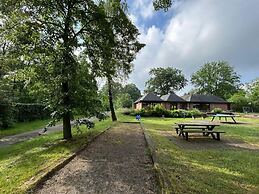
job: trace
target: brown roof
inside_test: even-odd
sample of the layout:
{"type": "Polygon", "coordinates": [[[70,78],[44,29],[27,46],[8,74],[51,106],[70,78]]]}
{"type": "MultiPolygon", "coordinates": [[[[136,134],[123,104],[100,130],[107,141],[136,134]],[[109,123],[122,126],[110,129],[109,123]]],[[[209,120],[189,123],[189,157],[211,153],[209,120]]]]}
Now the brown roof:
{"type": "Polygon", "coordinates": [[[164,101],[155,94],[153,93],[148,93],[146,94],[138,99],[139,100],[137,100],[133,103],[144,102],[162,102],[164,101]]]}

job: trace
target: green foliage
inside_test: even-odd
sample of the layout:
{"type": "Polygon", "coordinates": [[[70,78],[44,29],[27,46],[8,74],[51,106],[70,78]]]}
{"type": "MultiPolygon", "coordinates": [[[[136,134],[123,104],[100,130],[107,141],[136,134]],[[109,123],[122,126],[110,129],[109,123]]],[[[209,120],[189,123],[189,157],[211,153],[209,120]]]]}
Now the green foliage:
{"type": "Polygon", "coordinates": [[[33,121],[33,120],[50,118],[50,110],[47,109],[45,105],[39,104],[25,104],[19,103],[14,106],[15,112],[15,120],[19,122],[29,121],[33,121]]]}
{"type": "Polygon", "coordinates": [[[220,108],[215,108],[210,112],[218,114],[223,113],[223,110],[220,108]]]}
{"type": "MultiPolygon", "coordinates": [[[[0,164],[1,168],[0,185],[0,193],[19,193],[21,194],[26,193],[26,189],[32,185],[33,181],[30,181],[33,176],[37,180],[60,163],[60,162],[69,157],[75,152],[83,147],[88,144],[90,140],[98,134],[104,131],[106,128],[111,126],[111,121],[105,120],[106,121],[99,122],[97,121],[94,129],[90,130],[84,130],[85,126],[81,129],[83,133],[79,134],[73,129],[74,141],[60,141],[61,132],[57,132],[46,135],[16,144],[2,148],[0,148],[0,164]],[[11,180],[12,184],[9,184],[11,180]]],[[[27,128],[31,127],[27,124],[27,128]]]]}
{"type": "Polygon", "coordinates": [[[119,95],[118,94],[116,101],[116,107],[119,108],[128,108],[132,107],[133,101],[131,97],[128,93],[123,93],[119,95]]]}
{"type": "Polygon", "coordinates": [[[188,112],[192,115],[191,116],[195,117],[199,117],[203,115],[203,113],[198,109],[195,108],[191,110],[188,112]]]}
{"type": "Polygon", "coordinates": [[[233,110],[239,112],[243,112],[243,107],[249,107],[250,105],[250,101],[248,97],[247,96],[245,91],[240,91],[231,96],[231,98],[227,101],[231,102],[231,106],[233,110]]]}
{"type": "Polygon", "coordinates": [[[179,118],[183,118],[198,117],[202,115],[202,113],[197,109],[188,110],[180,109],[172,110],[168,110],[163,106],[159,104],[156,104],[158,105],[146,107],[139,110],[133,110],[124,112],[122,113],[126,115],[130,115],[134,116],[139,115],[145,117],[160,117],[165,116],[163,117],[179,118]]]}
{"type": "MultiPolygon", "coordinates": [[[[1,29],[0,46],[7,45],[12,54],[0,58],[5,60],[8,67],[12,65],[15,67],[13,73],[15,78],[19,77],[19,83],[22,83],[17,90],[25,86],[31,87],[23,93],[18,94],[21,98],[20,102],[26,102],[31,101],[28,94],[35,96],[40,96],[41,103],[46,103],[53,112],[56,119],[63,119],[63,124],[64,138],[71,138],[71,128],[70,121],[74,114],[89,116],[95,115],[101,108],[101,101],[98,99],[96,77],[107,77],[111,78],[123,74],[128,75],[132,70],[132,64],[137,52],[144,46],[137,41],[138,30],[131,22],[125,12],[125,3],[118,1],[48,1],[32,1],[26,0],[18,2],[14,2],[11,0],[6,0],[0,3],[1,23],[1,29]],[[13,63],[9,62],[12,58],[17,59],[18,63],[13,63]]],[[[6,46],[0,52],[6,53],[6,46]]],[[[13,70],[9,67],[8,71],[13,70]]]]}
{"type": "Polygon", "coordinates": [[[250,84],[248,90],[248,96],[252,106],[254,110],[255,111],[259,112],[259,78],[257,79],[250,84]]]}
{"type": "Polygon", "coordinates": [[[125,93],[129,94],[131,99],[133,100],[131,101],[136,101],[140,96],[141,98],[141,93],[140,91],[135,84],[131,83],[126,85],[125,85],[122,90],[124,94],[125,93]]]}
{"type": "Polygon", "coordinates": [[[221,62],[213,62],[207,63],[199,70],[192,75],[191,82],[197,87],[198,93],[203,94],[210,94],[218,96],[227,99],[232,95],[238,91],[240,84],[240,77],[228,63],[220,61],[221,62]]]}
{"type": "Polygon", "coordinates": [[[149,73],[149,74],[151,77],[146,83],[146,87],[148,88],[144,91],[148,93],[151,92],[152,92],[156,93],[160,95],[164,95],[169,93],[171,91],[179,90],[186,86],[187,82],[187,81],[182,73],[182,71],[178,69],[170,67],[164,68],[160,67],[158,68],[152,68],[149,73]]]}
{"type": "Polygon", "coordinates": [[[171,113],[171,117],[176,118],[187,118],[192,117],[192,115],[190,111],[182,109],[175,109],[177,110],[172,110],[171,113]]]}
{"type": "MultiPolygon", "coordinates": [[[[117,109],[122,108],[130,108],[132,107],[132,103],[138,99],[141,95],[140,91],[137,87],[136,85],[131,83],[124,86],[121,83],[113,81],[111,83],[111,89],[113,101],[115,102],[115,106],[117,109]]],[[[104,110],[110,110],[109,106],[108,89],[108,83],[106,82],[104,86],[102,88],[99,93],[101,97],[103,106],[104,106],[104,110]]]]}
{"type": "Polygon", "coordinates": [[[11,104],[7,103],[5,104],[0,104],[0,129],[6,128],[10,127],[13,123],[14,119],[14,113],[13,106],[11,104]]]}
{"type": "Polygon", "coordinates": [[[166,11],[172,6],[172,2],[174,1],[170,0],[153,0],[153,5],[156,11],[157,10],[164,9],[166,11]]]}

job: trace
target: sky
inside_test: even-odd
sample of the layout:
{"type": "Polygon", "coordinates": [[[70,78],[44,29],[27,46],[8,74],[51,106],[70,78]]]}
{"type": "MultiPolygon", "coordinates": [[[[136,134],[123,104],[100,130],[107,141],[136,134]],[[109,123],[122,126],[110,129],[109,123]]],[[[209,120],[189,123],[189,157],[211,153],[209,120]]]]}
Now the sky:
{"type": "MultiPolygon", "coordinates": [[[[227,61],[241,77],[241,82],[244,83],[250,82],[259,76],[259,0],[174,0],[174,4],[167,12],[161,11],[154,11],[151,0],[128,0],[128,12],[130,18],[140,31],[139,41],[146,44],[146,45],[138,54],[134,63],[134,70],[128,81],[136,84],[139,89],[144,90],[145,84],[149,77],[148,73],[151,68],[158,67],[172,67],[181,69],[188,80],[190,80],[190,76],[203,65],[208,62],[215,61],[227,61]]],[[[182,90],[177,92],[179,95],[189,91],[193,86],[190,84],[182,90]]]]}

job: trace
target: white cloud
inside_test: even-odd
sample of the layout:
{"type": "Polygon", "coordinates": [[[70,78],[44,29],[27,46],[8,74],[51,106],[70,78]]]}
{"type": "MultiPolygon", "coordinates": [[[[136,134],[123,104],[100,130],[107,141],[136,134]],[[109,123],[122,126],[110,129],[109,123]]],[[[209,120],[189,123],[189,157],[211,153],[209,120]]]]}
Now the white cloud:
{"type": "Polygon", "coordinates": [[[135,14],[139,17],[142,17],[144,19],[148,19],[152,18],[155,12],[154,11],[153,4],[151,0],[133,0],[133,2],[131,4],[131,9],[134,13],[135,14]]]}
{"type": "MultiPolygon", "coordinates": [[[[135,70],[131,77],[131,81],[135,82],[141,89],[144,89],[144,83],[148,78],[148,72],[150,68],[160,66],[173,66],[182,69],[186,76],[188,77],[202,65],[206,62],[216,60],[227,60],[243,77],[243,81],[251,80],[259,76],[259,13],[258,11],[259,1],[255,0],[246,1],[240,0],[230,0],[226,1],[210,0],[198,0],[196,1],[184,1],[173,10],[176,14],[171,18],[169,18],[169,22],[164,31],[155,26],[153,26],[144,31],[140,38],[142,42],[146,43],[146,47],[139,53],[135,62],[135,70]]],[[[144,1],[135,1],[135,6],[141,7],[144,1]]],[[[137,24],[140,26],[144,24],[137,24]]],[[[142,30],[146,28],[141,27],[142,30]]]]}

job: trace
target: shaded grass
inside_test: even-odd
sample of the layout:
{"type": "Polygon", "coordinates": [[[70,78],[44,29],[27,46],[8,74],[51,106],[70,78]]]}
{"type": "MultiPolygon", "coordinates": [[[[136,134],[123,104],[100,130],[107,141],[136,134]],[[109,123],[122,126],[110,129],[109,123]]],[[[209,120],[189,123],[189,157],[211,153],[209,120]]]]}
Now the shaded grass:
{"type": "Polygon", "coordinates": [[[45,127],[51,120],[52,119],[46,119],[44,120],[39,120],[24,122],[15,123],[12,127],[5,129],[1,129],[0,132],[0,138],[5,136],[18,134],[35,130],[45,127]]]}
{"type": "Polygon", "coordinates": [[[53,133],[46,135],[27,141],[3,148],[0,148],[0,193],[24,193],[33,180],[40,176],[54,167],[58,163],[65,158],[69,157],[73,152],[79,149],[89,141],[90,137],[94,136],[101,132],[111,125],[112,122],[110,120],[106,120],[101,122],[97,122],[95,128],[90,130],[86,130],[85,126],[82,127],[83,134],[76,134],[75,129],[73,131],[74,138],[70,141],[66,141],[62,140],[62,133],[60,132],[53,133]]]}
{"type": "MultiPolygon", "coordinates": [[[[235,193],[239,194],[244,193],[259,193],[259,149],[254,150],[228,146],[224,146],[224,143],[218,142],[222,145],[217,148],[217,143],[215,146],[198,148],[203,145],[214,143],[212,140],[208,139],[208,143],[205,139],[199,144],[199,139],[194,142],[199,145],[191,148],[192,141],[186,141],[180,138],[179,143],[185,146],[180,146],[173,140],[163,135],[164,132],[174,134],[173,128],[174,122],[193,122],[193,119],[182,119],[168,118],[164,119],[160,118],[142,118],[145,127],[156,145],[159,172],[163,174],[164,179],[163,190],[167,193],[220,193],[235,193]],[[204,140],[207,143],[203,144],[204,140]]],[[[239,118],[243,121],[249,121],[249,124],[241,124],[237,125],[233,124],[223,124],[217,129],[227,131],[222,137],[222,139],[235,140],[239,140],[246,143],[259,145],[259,127],[257,124],[258,120],[249,118],[239,118]]],[[[123,120],[131,120],[135,118],[129,116],[122,116],[123,120]]]]}

